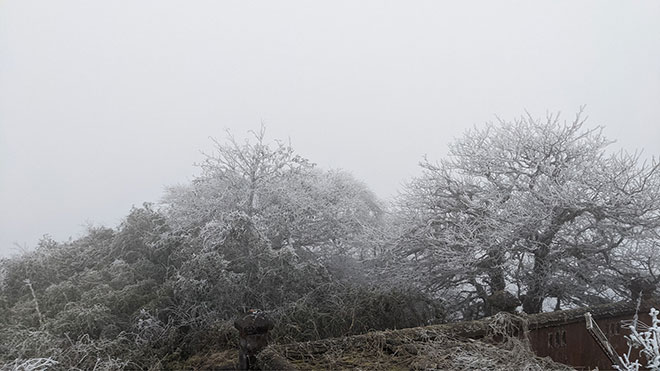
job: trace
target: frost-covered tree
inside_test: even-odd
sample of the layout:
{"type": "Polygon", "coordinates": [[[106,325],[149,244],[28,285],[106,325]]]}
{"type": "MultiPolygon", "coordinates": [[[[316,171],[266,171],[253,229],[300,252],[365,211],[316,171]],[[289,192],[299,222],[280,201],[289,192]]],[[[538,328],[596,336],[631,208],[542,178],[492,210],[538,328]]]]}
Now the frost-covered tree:
{"type": "Polygon", "coordinates": [[[399,239],[400,250],[408,262],[425,274],[428,287],[462,309],[466,317],[489,314],[503,305],[493,300],[507,298],[510,305],[520,299],[525,313],[536,313],[542,310],[544,300],[553,297],[557,310],[561,303],[592,303],[607,298],[620,297],[636,287],[633,283],[641,280],[651,288],[658,282],[658,256],[651,251],[657,248],[660,222],[660,167],[655,159],[650,163],[642,162],[638,154],[607,154],[608,141],[602,134],[602,128],[586,129],[581,111],[572,122],[561,122],[558,115],[549,115],[546,120],[538,120],[528,115],[512,122],[502,121],[469,131],[451,145],[448,158],[436,163],[426,160],[421,163],[423,174],[408,184],[398,201],[399,215],[406,232],[399,239]],[[646,258],[640,260],[640,250],[646,258]]]}
{"type": "Polygon", "coordinates": [[[265,141],[265,131],[263,127],[259,132],[252,132],[252,138],[239,143],[230,133],[225,142],[215,141],[215,153],[207,155],[201,166],[202,173],[189,184],[170,188],[164,198],[170,223],[177,229],[198,237],[203,244],[219,244],[217,237],[221,236],[226,225],[227,218],[232,219],[237,213],[246,216],[258,230],[269,240],[271,247],[277,249],[287,246],[297,249],[315,249],[323,246],[344,247],[357,235],[379,222],[382,212],[382,204],[366,186],[347,173],[340,171],[320,171],[306,159],[296,154],[290,145],[280,141],[269,143],[265,141]]]}

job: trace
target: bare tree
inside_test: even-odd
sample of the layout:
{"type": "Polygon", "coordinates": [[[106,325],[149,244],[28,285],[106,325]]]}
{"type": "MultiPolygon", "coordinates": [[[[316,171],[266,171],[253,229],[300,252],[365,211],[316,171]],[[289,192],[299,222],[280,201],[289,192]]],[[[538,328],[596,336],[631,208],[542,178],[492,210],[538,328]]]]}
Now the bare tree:
{"type": "Polygon", "coordinates": [[[423,175],[409,183],[398,201],[400,215],[407,228],[400,240],[400,250],[412,264],[424,267],[429,277],[428,288],[445,295],[469,315],[491,313],[489,297],[498,292],[510,292],[522,301],[523,309],[529,313],[541,312],[545,298],[555,297],[555,308],[560,308],[560,303],[591,303],[620,295],[633,277],[658,276],[657,256],[646,253],[647,262],[626,262],[630,249],[641,249],[657,243],[660,223],[660,168],[657,161],[642,162],[638,154],[620,153],[608,156],[606,149],[610,142],[602,134],[602,128],[585,129],[581,110],[572,122],[561,122],[558,115],[549,115],[544,122],[527,115],[512,122],[503,121],[470,131],[450,146],[449,158],[436,163],[422,161],[423,175]]]}

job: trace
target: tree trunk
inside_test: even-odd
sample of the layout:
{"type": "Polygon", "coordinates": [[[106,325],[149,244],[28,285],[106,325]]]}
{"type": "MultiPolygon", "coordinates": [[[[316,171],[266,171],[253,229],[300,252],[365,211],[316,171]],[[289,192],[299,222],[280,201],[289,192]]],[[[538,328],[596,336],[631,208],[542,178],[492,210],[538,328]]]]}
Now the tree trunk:
{"type": "Polygon", "coordinates": [[[506,286],[506,282],[503,270],[499,267],[493,267],[488,270],[489,281],[489,285],[492,293],[505,290],[506,286]]]}
{"type": "Polygon", "coordinates": [[[548,261],[547,259],[549,251],[548,247],[545,246],[538,249],[534,254],[534,258],[533,275],[530,282],[529,287],[522,304],[524,312],[528,314],[534,314],[542,312],[542,307],[546,292],[546,284],[548,273],[548,261]]]}

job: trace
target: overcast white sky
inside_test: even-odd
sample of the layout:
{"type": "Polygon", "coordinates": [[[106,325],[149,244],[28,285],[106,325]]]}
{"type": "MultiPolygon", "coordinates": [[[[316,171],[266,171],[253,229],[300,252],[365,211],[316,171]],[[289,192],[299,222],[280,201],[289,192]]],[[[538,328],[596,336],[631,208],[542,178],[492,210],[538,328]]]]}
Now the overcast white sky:
{"type": "Polygon", "coordinates": [[[617,146],[631,150],[643,148],[648,156],[660,154],[660,1],[262,1],[67,1],[0,0],[0,256],[15,252],[13,242],[30,247],[45,233],[59,240],[79,237],[86,222],[115,226],[133,205],[159,200],[166,185],[188,182],[196,171],[192,164],[202,158],[198,151],[211,148],[210,136],[221,138],[226,127],[239,136],[265,122],[269,138],[290,138],[298,152],[324,168],[347,169],[385,199],[394,194],[401,184],[418,173],[417,164],[425,153],[437,160],[447,152],[447,143],[470,127],[499,117],[512,118],[527,110],[538,117],[560,109],[569,120],[580,105],[586,104],[590,125],[606,125],[606,136],[618,140],[617,146]]]}

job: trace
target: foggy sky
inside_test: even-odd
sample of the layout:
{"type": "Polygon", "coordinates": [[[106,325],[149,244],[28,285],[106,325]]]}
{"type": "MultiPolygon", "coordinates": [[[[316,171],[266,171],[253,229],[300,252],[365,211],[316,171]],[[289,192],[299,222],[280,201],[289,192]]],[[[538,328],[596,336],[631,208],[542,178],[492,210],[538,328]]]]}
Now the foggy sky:
{"type": "Polygon", "coordinates": [[[394,195],[403,183],[419,173],[417,164],[426,153],[430,159],[439,159],[447,153],[447,144],[468,128],[499,117],[510,119],[528,110],[534,117],[561,110],[567,120],[584,104],[592,125],[605,125],[605,136],[618,141],[614,148],[643,149],[648,157],[660,154],[660,2],[558,1],[325,1],[71,1],[0,0],[0,256],[16,251],[13,242],[32,248],[40,236],[48,233],[58,240],[81,236],[85,224],[116,226],[133,205],[158,201],[167,185],[188,182],[196,172],[193,163],[203,159],[199,151],[211,149],[210,136],[222,139],[225,127],[239,137],[265,123],[268,138],[289,138],[297,152],[323,168],[342,168],[351,172],[384,198],[394,195]]]}

